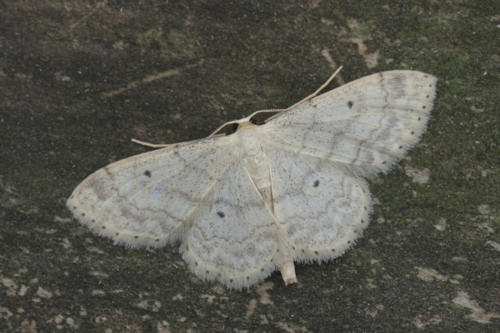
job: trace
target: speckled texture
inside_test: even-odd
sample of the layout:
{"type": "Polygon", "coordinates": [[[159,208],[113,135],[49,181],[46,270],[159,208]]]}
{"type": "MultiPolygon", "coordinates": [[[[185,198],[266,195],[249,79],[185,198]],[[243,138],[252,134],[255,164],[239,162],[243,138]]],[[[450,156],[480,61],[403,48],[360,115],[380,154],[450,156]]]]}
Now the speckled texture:
{"type": "Polygon", "coordinates": [[[493,332],[500,324],[500,204],[498,198],[500,190],[499,44],[494,42],[498,35],[500,5],[495,1],[429,2],[373,2],[287,1],[231,3],[227,1],[186,2],[144,1],[134,5],[117,2],[46,1],[3,2],[0,6],[0,226],[0,331],[48,332],[59,329],[103,332],[254,331],[311,332],[331,330],[356,332],[383,331],[493,332]],[[397,164],[389,175],[377,177],[369,183],[375,203],[372,222],[354,248],[331,264],[297,266],[301,284],[285,287],[277,273],[258,286],[242,292],[230,291],[219,285],[203,283],[191,275],[174,246],[154,250],[128,249],[96,236],[70,218],[64,204],[71,191],[87,174],[111,162],[146,150],[129,142],[130,138],[169,143],[207,136],[220,123],[247,115],[257,109],[286,107],[312,92],[332,73],[333,64],[345,66],[337,83],[388,69],[415,69],[435,75],[439,80],[434,109],[426,132],[404,160],[397,164]]]}

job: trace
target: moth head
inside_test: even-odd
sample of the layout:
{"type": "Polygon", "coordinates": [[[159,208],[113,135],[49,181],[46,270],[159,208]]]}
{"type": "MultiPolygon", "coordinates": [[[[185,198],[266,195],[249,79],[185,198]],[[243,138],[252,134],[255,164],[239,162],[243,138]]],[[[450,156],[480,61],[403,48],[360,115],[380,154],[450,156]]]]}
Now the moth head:
{"type": "Polygon", "coordinates": [[[230,121],[224,124],[211,134],[210,137],[217,135],[221,135],[232,134],[239,130],[241,130],[244,128],[249,128],[255,126],[259,126],[264,124],[273,117],[264,116],[264,114],[282,112],[286,110],[278,109],[270,109],[268,110],[260,110],[253,113],[247,117],[237,120],[230,121]]]}

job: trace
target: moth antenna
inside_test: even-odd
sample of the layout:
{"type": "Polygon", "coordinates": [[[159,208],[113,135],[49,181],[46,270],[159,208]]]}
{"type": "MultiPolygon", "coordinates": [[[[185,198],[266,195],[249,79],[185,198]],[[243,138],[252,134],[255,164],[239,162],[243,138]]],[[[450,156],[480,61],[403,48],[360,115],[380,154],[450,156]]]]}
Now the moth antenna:
{"type": "Polygon", "coordinates": [[[137,144],[145,146],[151,148],[164,148],[174,145],[172,144],[154,144],[146,142],[132,138],[131,141],[137,144]]]}
{"type": "Polygon", "coordinates": [[[286,109],[290,109],[303,103],[313,98],[319,94],[324,88],[330,84],[330,83],[341,70],[342,68],[342,66],[340,66],[328,79],[325,83],[324,83],[313,93],[286,109]]]}

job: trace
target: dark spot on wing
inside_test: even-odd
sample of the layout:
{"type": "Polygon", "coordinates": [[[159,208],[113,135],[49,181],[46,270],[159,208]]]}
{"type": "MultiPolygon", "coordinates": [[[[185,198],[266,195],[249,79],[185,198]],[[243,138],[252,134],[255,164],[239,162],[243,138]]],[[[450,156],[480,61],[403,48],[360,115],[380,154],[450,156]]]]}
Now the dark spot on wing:
{"type": "Polygon", "coordinates": [[[218,211],[217,214],[220,218],[224,218],[225,216],[224,212],[220,211],[218,211]]]}
{"type": "Polygon", "coordinates": [[[317,181],[314,181],[313,185],[314,187],[318,187],[320,182],[318,181],[320,180],[315,180],[317,181]]]}
{"type": "Polygon", "coordinates": [[[148,177],[149,178],[150,178],[152,174],[151,173],[149,170],[146,170],[144,173],[144,175],[148,177]]]}
{"type": "Polygon", "coordinates": [[[145,215],[141,214],[135,213],[132,211],[126,206],[122,206],[121,208],[120,206],[120,212],[122,217],[127,219],[128,220],[135,220],[141,222],[143,222],[147,220],[147,218],[145,215]]]}
{"type": "Polygon", "coordinates": [[[353,102],[352,101],[348,101],[347,105],[349,108],[350,110],[352,108],[353,104],[353,102]]]}
{"type": "Polygon", "coordinates": [[[110,196],[110,189],[105,186],[103,182],[101,182],[95,177],[91,177],[88,181],[87,185],[88,185],[96,195],[100,201],[104,201],[106,199],[110,196]]]}
{"type": "Polygon", "coordinates": [[[113,175],[109,169],[108,166],[105,166],[103,169],[110,178],[112,179],[114,178],[113,175]]]}
{"type": "Polygon", "coordinates": [[[404,77],[400,75],[395,75],[392,79],[390,83],[392,90],[393,98],[399,98],[405,96],[405,90],[404,77]]]}

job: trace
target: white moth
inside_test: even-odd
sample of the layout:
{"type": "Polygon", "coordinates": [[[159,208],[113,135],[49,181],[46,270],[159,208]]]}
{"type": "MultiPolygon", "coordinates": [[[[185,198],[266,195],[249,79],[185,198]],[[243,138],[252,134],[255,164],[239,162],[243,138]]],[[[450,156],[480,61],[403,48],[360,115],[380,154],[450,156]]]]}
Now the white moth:
{"type": "Polygon", "coordinates": [[[436,78],[431,75],[415,71],[388,71],[367,76],[291,107],[271,118],[263,125],[254,125],[250,120],[256,113],[235,122],[239,128],[233,135],[213,136],[203,139],[169,145],[164,148],[130,157],[111,164],[88,176],[74,191],[66,204],[80,222],[99,234],[129,246],[159,247],[177,241],[181,243],[180,252],[191,270],[201,279],[219,281],[229,287],[238,289],[256,284],[279,268],[286,284],[296,282],[294,262],[326,261],[342,255],[367,226],[372,205],[368,185],[364,179],[389,170],[418,141],[425,128],[435,98],[436,78]]]}

